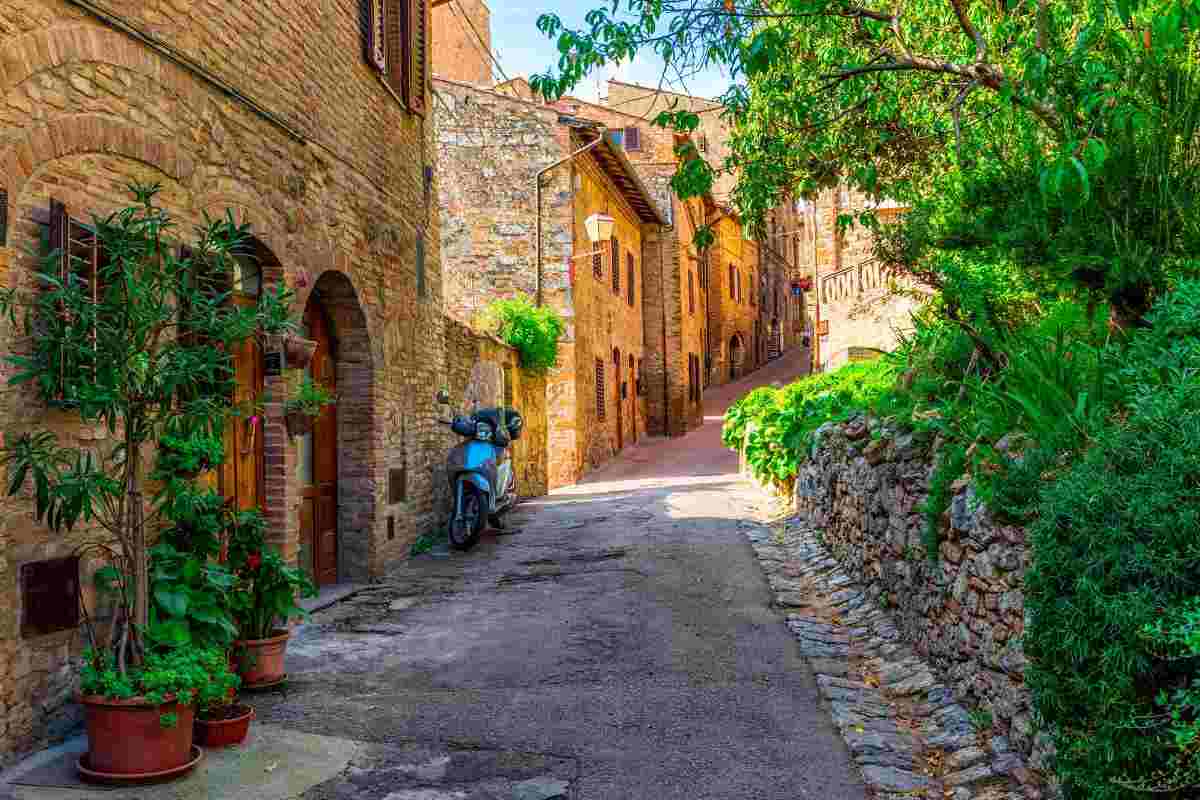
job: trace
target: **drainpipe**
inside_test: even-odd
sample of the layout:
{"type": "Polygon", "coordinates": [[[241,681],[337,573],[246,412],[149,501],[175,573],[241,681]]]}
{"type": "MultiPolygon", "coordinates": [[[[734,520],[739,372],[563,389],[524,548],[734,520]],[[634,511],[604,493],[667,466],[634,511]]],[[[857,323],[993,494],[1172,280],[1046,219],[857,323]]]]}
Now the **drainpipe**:
{"type": "Polygon", "coordinates": [[[535,281],[537,306],[543,306],[543,252],[542,229],[542,178],[546,173],[572,160],[576,157],[598,146],[603,140],[603,133],[592,142],[577,149],[565,157],[540,170],[535,174],[536,218],[536,272],[535,281]]]}
{"type": "MultiPolygon", "coordinates": [[[[669,385],[671,371],[668,366],[667,327],[666,319],[667,307],[667,294],[665,282],[665,264],[664,241],[666,228],[659,226],[659,246],[661,315],[664,392],[663,420],[664,424],[663,435],[669,438],[671,434],[669,421],[670,417],[670,400],[669,385]]],[[[672,236],[676,233],[672,228],[672,236]]]]}

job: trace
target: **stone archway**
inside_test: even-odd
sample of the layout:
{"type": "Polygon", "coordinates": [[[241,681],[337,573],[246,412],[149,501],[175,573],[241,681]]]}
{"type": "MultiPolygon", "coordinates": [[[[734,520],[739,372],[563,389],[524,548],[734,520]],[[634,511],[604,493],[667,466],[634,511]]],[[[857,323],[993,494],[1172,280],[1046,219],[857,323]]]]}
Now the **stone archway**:
{"type": "MultiPolygon", "coordinates": [[[[378,504],[376,466],[378,462],[375,373],[366,316],[350,279],[341,272],[327,271],[317,279],[307,300],[306,311],[317,309],[322,316],[329,348],[328,354],[337,395],[335,422],[336,429],[330,436],[330,446],[335,448],[337,565],[336,578],[339,582],[361,582],[370,579],[377,542],[375,536],[378,504]]],[[[305,466],[301,463],[297,472],[298,478],[305,466]]]]}

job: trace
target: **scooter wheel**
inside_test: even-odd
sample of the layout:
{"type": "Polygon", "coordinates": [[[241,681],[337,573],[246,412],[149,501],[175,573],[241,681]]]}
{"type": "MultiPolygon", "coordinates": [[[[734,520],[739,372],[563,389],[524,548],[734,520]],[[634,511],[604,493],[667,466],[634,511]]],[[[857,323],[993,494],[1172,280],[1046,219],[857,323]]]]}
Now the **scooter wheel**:
{"type": "Polygon", "coordinates": [[[485,516],[483,509],[483,498],[476,487],[468,483],[464,483],[462,487],[462,505],[461,514],[455,514],[450,521],[449,530],[449,541],[452,547],[459,550],[469,550],[477,544],[483,531],[485,516]]]}

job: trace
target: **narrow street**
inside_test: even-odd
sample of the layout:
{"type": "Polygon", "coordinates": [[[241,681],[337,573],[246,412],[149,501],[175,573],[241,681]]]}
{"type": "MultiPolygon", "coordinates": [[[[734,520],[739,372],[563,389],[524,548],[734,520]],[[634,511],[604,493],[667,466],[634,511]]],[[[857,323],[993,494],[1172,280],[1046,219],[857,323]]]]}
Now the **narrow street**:
{"type": "Polygon", "coordinates": [[[385,582],[315,615],[291,643],[289,693],[256,698],[262,723],[370,744],[342,774],[310,789],[304,797],[421,800],[448,798],[548,797],[565,783],[573,800],[863,798],[864,790],[819,698],[815,683],[771,596],[739,521],[752,517],[763,497],[737,477],[737,456],[720,445],[720,414],[730,401],[756,385],[795,378],[798,365],[776,363],[735,385],[711,391],[704,428],[680,440],[643,443],[575,487],[524,504],[511,516],[509,535],[488,535],[471,553],[420,557],[385,582]]]}

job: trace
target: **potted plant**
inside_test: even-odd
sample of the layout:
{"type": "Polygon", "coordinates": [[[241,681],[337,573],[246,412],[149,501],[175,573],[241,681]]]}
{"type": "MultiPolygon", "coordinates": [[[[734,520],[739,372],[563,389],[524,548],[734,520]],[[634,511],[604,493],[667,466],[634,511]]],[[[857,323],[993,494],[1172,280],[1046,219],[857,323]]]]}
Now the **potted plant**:
{"type": "MultiPolygon", "coordinates": [[[[96,576],[114,598],[115,610],[102,635],[88,625],[91,649],[80,676],[89,734],[89,750],[79,768],[107,780],[141,781],[187,770],[193,761],[191,713],[196,693],[228,667],[224,648],[236,632],[227,608],[234,575],[212,562],[213,541],[191,541],[192,534],[211,525],[199,516],[187,517],[187,508],[214,505],[183,475],[184,462],[214,460],[213,443],[167,444],[153,473],[145,467],[155,445],[168,436],[217,435],[231,395],[230,353],[269,320],[278,328],[291,312],[287,291],[264,292],[254,307],[223,302],[234,251],[248,239],[248,228],[231,217],[205,221],[190,249],[175,248],[172,219],[155,204],[158,186],[132,186],[135,204],[90,223],[103,257],[82,267],[60,250],[46,254],[39,291],[0,290],[0,311],[12,324],[23,307],[26,337],[7,359],[16,368],[10,383],[32,385],[46,402],[66,398],[85,425],[103,425],[117,434],[110,449],[61,445],[52,431],[7,434],[2,461],[9,477],[8,493],[31,496],[36,518],[57,532],[87,525],[92,539],[113,541],[113,563],[96,576]],[[165,487],[149,500],[143,490],[151,475],[165,487]],[[167,528],[153,551],[151,531],[167,528]]],[[[67,225],[63,206],[52,204],[52,225],[67,225]]]]}
{"type": "MultiPolygon", "coordinates": [[[[197,708],[194,723],[194,738],[196,744],[211,749],[233,746],[242,743],[248,735],[250,725],[254,718],[254,708],[238,701],[236,689],[241,679],[230,673],[230,680],[221,682],[214,681],[202,688],[197,697],[197,708]]],[[[223,659],[228,666],[229,658],[223,659]]]]}
{"type": "Polygon", "coordinates": [[[323,385],[315,382],[306,375],[284,403],[285,421],[289,435],[296,436],[309,432],[324,407],[336,401],[334,395],[323,385]]]}
{"type": "Polygon", "coordinates": [[[188,770],[198,762],[202,753],[194,746],[193,719],[198,696],[226,692],[237,685],[237,677],[231,673],[225,652],[214,648],[181,647],[149,650],[136,666],[119,664],[111,649],[85,651],[80,678],[80,702],[85,706],[89,749],[77,765],[85,777],[108,782],[137,776],[138,781],[170,777],[188,770]]]}
{"type": "Polygon", "coordinates": [[[309,575],[301,568],[288,565],[277,551],[265,544],[263,519],[255,511],[243,514],[231,533],[228,549],[230,566],[237,572],[238,582],[232,595],[232,614],[237,626],[238,638],[233,644],[235,665],[243,686],[253,689],[277,684],[286,678],[285,664],[287,643],[290,637],[288,620],[306,614],[296,603],[297,597],[316,597],[317,589],[309,575]]]}

